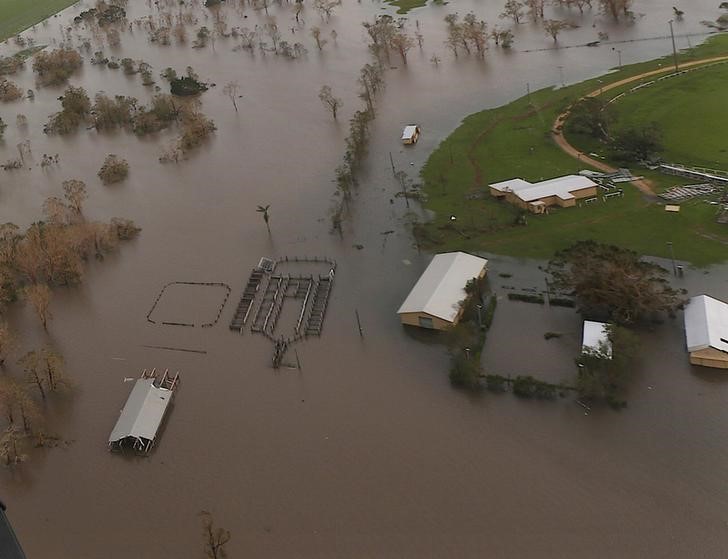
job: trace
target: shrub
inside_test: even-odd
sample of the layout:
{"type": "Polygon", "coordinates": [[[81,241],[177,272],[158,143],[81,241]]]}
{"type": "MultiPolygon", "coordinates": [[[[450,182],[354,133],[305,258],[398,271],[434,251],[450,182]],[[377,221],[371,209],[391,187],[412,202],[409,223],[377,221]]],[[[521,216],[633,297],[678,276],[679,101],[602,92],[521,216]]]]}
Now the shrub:
{"type": "Polygon", "coordinates": [[[183,131],[178,142],[178,147],[181,152],[184,153],[202,144],[216,129],[214,122],[201,113],[194,112],[185,116],[183,126],[183,131]]]}
{"type": "Polygon", "coordinates": [[[574,300],[566,298],[550,297],[549,300],[549,304],[552,306],[558,306],[563,307],[574,308],[576,305],[574,300]]]}
{"type": "Polygon", "coordinates": [[[206,85],[189,76],[186,76],[174,79],[170,81],[170,90],[173,95],[182,96],[188,96],[197,95],[207,90],[208,89],[206,85]]]}
{"type": "Polygon", "coordinates": [[[137,99],[132,97],[116,96],[113,100],[100,92],[96,96],[93,108],[94,122],[96,129],[100,130],[128,126],[132,123],[133,114],[136,109],[137,99]]]}
{"type": "Polygon", "coordinates": [[[120,240],[128,240],[136,237],[141,230],[141,228],[137,227],[132,220],[128,219],[115,217],[110,220],[110,225],[113,229],[120,240]]]}
{"type": "Polygon", "coordinates": [[[480,379],[480,373],[477,360],[473,358],[469,359],[462,354],[458,354],[452,359],[449,377],[451,384],[456,387],[471,390],[478,390],[481,388],[480,379]]]}
{"type": "Polygon", "coordinates": [[[545,340],[549,340],[553,338],[559,338],[563,335],[561,333],[549,331],[544,334],[544,338],[545,340]]]}
{"type": "Polygon", "coordinates": [[[540,295],[535,294],[515,293],[508,293],[508,300],[514,300],[531,303],[539,304],[543,305],[545,302],[544,298],[540,295]]]}
{"type": "Polygon", "coordinates": [[[495,374],[489,374],[485,376],[486,387],[489,391],[499,393],[505,392],[507,388],[508,379],[503,376],[495,374]]]}
{"type": "Polygon", "coordinates": [[[14,74],[20,69],[24,66],[24,61],[22,57],[16,56],[12,56],[8,57],[0,57],[0,75],[9,75],[14,74]]]}
{"type": "Polygon", "coordinates": [[[68,79],[82,64],[82,59],[79,53],[70,48],[62,47],[49,52],[41,51],[35,57],[33,64],[33,69],[38,75],[37,80],[40,85],[57,85],[65,83],[68,79]]]}
{"type": "Polygon", "coordinates": [[[68,134],[76,130],[82,121],[84,121],[90,112],[91,107],[90,100],[84,88],[69,86],[64,93],[61,99],[62,110],[51,117],[51,119],[44,129],[46,133],[68,134]]]}
{"type": "Polygon", "coordinates": [[[122,181],[128,176],[129,166],[127,161],[113,154],[109,154],[106,158],[101,168],[98,173],[98,175],[104,185],[113,184],[122,181]]]}
{"type": "Polygon", "coordinates": [[[7,102],[16,100],[22,97],[23,94],[21,89],[14,83],[8,80],[4,79],[0,81],[0,101],[7,102]]]}

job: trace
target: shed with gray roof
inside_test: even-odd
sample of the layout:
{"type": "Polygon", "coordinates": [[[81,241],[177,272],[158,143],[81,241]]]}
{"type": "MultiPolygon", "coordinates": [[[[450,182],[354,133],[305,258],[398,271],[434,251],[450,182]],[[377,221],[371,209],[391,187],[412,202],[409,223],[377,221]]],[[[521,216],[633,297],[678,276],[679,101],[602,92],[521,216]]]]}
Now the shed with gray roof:
{"type": "Polygon", "coordinates": [[[145,369],[139,379],[137,379],[117,422],[108,440],[109,448],[113,450],[119,450],[124,447],[130,447],[139,452],[145,454],[149,452],[155,443],[160,426],[167,412],[179,382],[179,372],[172,376],[167,369],[161,376],[154,368],[150,372],[145,369]]]}

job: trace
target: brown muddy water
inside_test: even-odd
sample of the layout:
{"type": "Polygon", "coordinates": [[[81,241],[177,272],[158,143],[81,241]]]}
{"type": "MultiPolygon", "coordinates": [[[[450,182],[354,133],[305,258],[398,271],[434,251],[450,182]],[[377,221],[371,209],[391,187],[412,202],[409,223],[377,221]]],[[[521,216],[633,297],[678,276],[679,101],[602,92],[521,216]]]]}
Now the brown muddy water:
{"type": "MultiPolygon", "coordinates": [[[[443,46],[445,13],[472,10],[494,24],[502,2],[461,1],[411,12],[408,26],[419,20],[425,39],[423,53],[413,50],[406,68],[394,58],[373,130],[370,154],[343,240],[327,232],[333,170],[340,160],[348,118],[357,106],[355,79],[367,56],[360,22],[390,7],[346,1],[327,25],[307,6],[305,27],[297,29],[289,6],[270,8],[287,40],[304,42],[309,52],[301,61],[232,51],[233,40],[217,39],[214,50],[153,46],[136,27],[113,55],[147,60],[155,69],[193,67],[203,79],[219,84],[202,95],[203,110],[219,127],[212,141],[179,165],[162,165],[156,160],[173,131],[143,141],[125,133],[101,134],[86,130],[65,138],[43,136],[42,125],[58,107],[59,88],[39,89],[35,100],[2,105],[2,117],[10,124],[0,154],[3,161],[14,156],[16,143],[29,137],[37,163],[43,153],[60,153],[61,166],[0,174],[0,219],[25,225],[38,218],[44,197],[60,194],[60,181],[78,177],[90,186],[86,214],[101,219],[119,215],[132,218],[144,229],[140,237],[101,262],[92,264],[82,287],[55,292],[48,336],[25,307],[12,307],[9,316],[29,347],[45,341],[60,348],[78,387],[50,409],[54,428],[69,444],[36,455],[19,469],[0,471],[0,489],[20,539],[31,559],[201,557],[200,510],[211,510],[217,524],[230,530],[229,557],[725,557],[728,552],[728,376],[688,366],[680,317],[644,337],[644,353],[625,411],[585,411],[568,399],[555,403],[520,402],[509,395],[470,397],[448,387],[446,353],[436,336],[402,329],[394,312],[429,259],[414,248],[404,226],[406,210],[392,178],[388,154],[414,178],[430,151],[469,113],[506,102],[532,89],[557,83],[579,81],[616,66],[619,47],[625,64],[669,53],[669,39],[523,53],[550,45],[550,40],[527,24],[518,27],[514,53],[492,49],[484,62],[462,56],[455,61],[443,46]],[[226,327],[249,272],[261,256],[329,256],[339,263],[322,337],[297,345],[302,370],[270,369],[271,344],[261,336],[231,333],[226,327]],[[122,380],[154,366],[181,370],[182,383],[157,448],[148,459],[108,454],[105,442],[131,387],[122,380]],[[163,285],[175,281],[228,283],[234,290],[217,326],[203,329],[150,324],[145,318],[163,285]],[[94,175],[108,152],[128,158],[132,171],[126,183],[104,188],[94,175]],[[338,125],[323,109],[316,94],[326,82],[346,103],[338,125]],[[404,150],[397,140],[403,124],[418,122],[425,132],[416,148],[404,150]],[[307,30],[315,23],[339,35],[319,54],[307,30]],[[242,84],[238,115],[221,88],[233,78],[242,84]],[[271,236],[254,208],[271,204],[271,236]],[[29,131],[18,131],[14,124],[18,111],[28,115],[29,131]],[[170,346],[206,351],[198,354],[152,349],[144,346],[170,346]],[[354,310],[359,310],[365,337],[357,332],[354,310]],[[443,59],[438,68],[428,62],[434,52],[443,59]]],[[[502,298],[483,358],[487,367],[513,374],[569,375],[578,342],[579,318],[573,313],[508,303],[503,286],[540,287],[543,277],[537,263],[492,257],[490,282],[502,298]],[[545,344],[542,334],[549,329],[569,334],[545,344]]],[[[598,29],[608,29],[612,40],[664,36],[673,8],[662,0],[643,0],[635,8],[645,16],[624,29],[589,14],[578,29],[561,35],[564,46],[595,40],[598,29]]],[[[138,78],[88,64],[70,81],[90,91],[151,97],[138,78]]],[[[689,290],[728,298],[728,267],[688,271],[683,281],[689,290]]],[[[218,294],[176,294],[164,303],[174,316],[205,316],[218,294]]],[[[686,20],[677,25],[679,47],[689,46],[685,33],[702,31],[699,20],[717,18],[716,1],[685,4],[686,20]]],[[[85,6],[81,2],[31,33],[39,44],[59,42],[60,28],[85,6]]],[[[244,22],[227,1],[228,25],[263,25],[266,14],[248,9],[244,22]]],[[[156,12],[153,4],[131,1],[130,19],[156,12]]],[[[23,88],[35,88],[29,67],[17,79],[23,88]]]]}

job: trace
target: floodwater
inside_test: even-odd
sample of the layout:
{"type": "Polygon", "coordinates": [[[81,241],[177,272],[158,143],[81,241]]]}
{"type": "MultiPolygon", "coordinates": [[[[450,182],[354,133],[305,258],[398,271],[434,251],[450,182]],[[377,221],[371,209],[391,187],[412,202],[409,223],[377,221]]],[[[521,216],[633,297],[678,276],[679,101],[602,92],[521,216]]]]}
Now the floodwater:
{"type": "MultiPolygon", "coordinates": [[[[618,48],[624,64],[668,54],[671,7],[661,0],[637,1],[638,23],[621,28],[602,18],[585,17],[580,28],[561,35],[563,46],[596,40],[597,29],[608,29],[611,39],[663,38],[598,47],[522,52],[550,46],[550,39],[527,24],[518,27],[513,53],[492,49],[484,62],[463,55],[455,61],[443,46],[445,13],[472,9],[493,24],[502,3],[464,0],[411,12],[409,29],[418,19],[425,39],[422,53],[413,48],[405,68],[394,55],[372,133],[370,153],[343,237],[328,232],[333,170],[341,159],[347,119],[357,107],[355,77],[367,58],[361,21],[392,9],[378,3],[346,1],[327,25],[307,7],[305,27],[297,30],[290,6],[271,7],[286,40],[304,42],[309,52],[302,60],[232,51],[233,40],[219,39],[205,50],[151,45],[141,30],[123,34],[117,57],[143,58],[158,71],[191,65],[203,79],[219,84],[202,95],[202,110],[216,122],[219,131],[189,161],[163,166],[156,159],[174,132],[140,140],[125,133],[101,134],[86,130],[65,138],[43,136],[42,125],[58,107],[59,88],[38,89],[36,99],[0,106],[7,128],[0,159],[13,158],[17,142],[30,138],[37,163],[43,153],[59,153],[61,166],[0,173],[0,219],[26,225],[38,217],[43,198],[59,194],[62,179],[86,180],[91,195],[84,213],[95,218],[131,217],[144,229],[140,237],[103,261],[90,264],[83,286],[55,292],[47,337],[26,308],[13,306],[9,317],[29,348],[45,341],[61,349],[77,388],[49,409],[55,430],[68,443],[35,455],[19,469],[0,471],[0,489],[29,558],[119,558],[200,557],[202,540],[197,512],[208,509],[231,534],[229,557],[724,557],[728,551],[728,451],[723,443],[728,415],[728,377],[688,366],[680,317],[644,337],[644,350],[626,411],[584,410],[572,402],[522,402],[508,395],[471,397],[449,388],[446,351],[435,335],[402,329],[394,312],[429,259],[417,251],[406,232],[404,201],[396,198],[388,154],[414,178],[429,153],[470,112],[500,104],[542,86],[582,80],[616,67],[618,48]],[[330,256],[339,264],[322,337],[296,345],[302,369],[270,369],[271,343],[261,336],[232,333],[226,328],[249,272],[261,256],[330,256]],[[148,459],[107,453],[106,440],[131,387],[122,380],[154,366],[180,370],[182,383],[157,448],[148,459]],[[227,282],[234,290],[218,324],[209,329],[147,323],[146,316],[165,283],[174,282],[227,282]],[[95,174],[107,153],[122,155],[132,164],[129,180],[113,187],[102,187],[95,174]],[[339,124],[324,110],[316,94],[325,82],[345,101],[339,124]],[[425,132],[416,147],[404,150],[398,140],[403,124],[418,122],[425,132]],[[319,54],[307,30],[313,23],[339,34],[319,54]],[[221,86],[235,78],[241,84],[237,115],[221,86]],[[271,235],[255,207],[271,204],[271,235]],[[27,133],[13,125],[18,111],[28,116],[27,133]],[[190,348],[204,353],[177,352],[145,346],[190,348]],[[357,331],[356,310],[360,314],[364,337],[357,331]],[[428,62],[435,53],[443,60],[437,67],[428,62]]],[[[579,317],[562,310],[527,313],[503,297],[504,286],[540,287],[542,276],[535,263],[492,257],[491,282],[502,298],[484,356],[486,365],[506,373],[568,374],[578,342],[579,317]],[[526,342],[552,329],[573,333],[533,352],[526,342]]],[[[89,90],[147,98],[153,93],[135,77],[88,64],[71,81],[89,90]]],[[[686,271],[687,289],[728,298],[728,267],[686,271]]],[[[685,5],[686,19],[677,25],[679,47],[689,46],[685,33],[704,31],[698,21],[718,17],[714,0],[702,0],[685,5]]],[[[86,6],[80,3],[36,29],[36,43],[59,41],[61,27],[86,6]]],[[[266,14],[248,9],[242,22],[227,1],[228,25],[263,25],[266,14]]],[[[149,13],[155,4],[132,2],[130,20],[149,13]]],[[[34,89],[30,66],[14,80],[34,89]]],[[[195,316],[208,308],[197,298],[188,309],[195,316]]],[[[179,315],[185,296],[170,301],[179,315]]]]}

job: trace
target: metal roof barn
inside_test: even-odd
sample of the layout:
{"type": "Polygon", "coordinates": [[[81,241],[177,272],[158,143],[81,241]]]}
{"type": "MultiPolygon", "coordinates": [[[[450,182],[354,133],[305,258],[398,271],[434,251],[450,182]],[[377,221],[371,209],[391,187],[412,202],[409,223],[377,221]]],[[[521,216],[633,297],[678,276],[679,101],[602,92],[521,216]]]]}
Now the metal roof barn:
{"type": "Polygon", "coordinates": [[[687,347],[691,355],[691,363],[724,368],[728,368],[728,303],[719,300],[706,295],[700,295],[691,298],[684,314],[687,347]],[[717,363],[700,362],[706,358],[717,363]]]}
{"type": "Polygon", "coordinates": [[[460,304],[467,296],[464,289],[468,281],[484,276],[488,260],[461,252],[436,254],[397,312],[401,315],[411,313],[423,313],[453,324],[457,320],[460,310],[460,304]]]}
{"type": "Polygon", "coordinates": [[[724,352],[728,352],[728,304],[706,295],[700,295],[691,298],[684,315],[688,350],[691,352],[711,347],[724,352]]]}
{"type": "Polygon", "coordinates": [[[170,404],[179,380],[179,372],[172,377],[167,369],[160,377],[155,369],[149,371],[145,369],[139,379],[137,379],[117,422],[109,438],[108,444],[111,450],[118,450],[125,446],[129,446],[142,453],[148,453],[155,443],[158,431],[170,404]]]}

